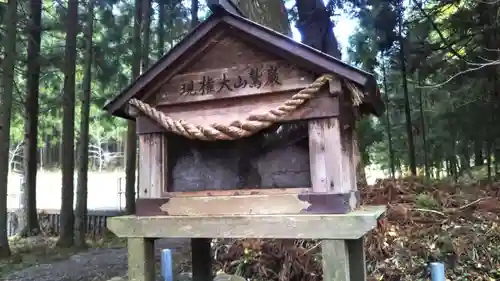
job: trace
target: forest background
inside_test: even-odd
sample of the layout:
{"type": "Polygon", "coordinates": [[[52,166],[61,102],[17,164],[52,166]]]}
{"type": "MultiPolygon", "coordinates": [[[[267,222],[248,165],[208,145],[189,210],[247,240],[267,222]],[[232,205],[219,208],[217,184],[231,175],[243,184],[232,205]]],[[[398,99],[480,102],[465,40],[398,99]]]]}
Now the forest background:
{"type": "MultiPolygon", "coordinates": [[[[120,91],[135,77],[175,45],[190,30],[210,14],[203,1],[160,0],[156,1],[124,0],[51,1],[45,0],[18,1],[11,0],[0,4],[2,76],[1,114],[3,123],[0,131],[1,155],[9,155],[8,160],[0,163],[0,171],[9,171],[10,181],[7,189],[5,172],[0,179],[0,193],[17,194],[7,202],[14,208],[36,202],[36,208],[54,208],[61,205],[59,198],[78,197],[71,187],[79,185],[88,186],[88,208],[121,208],[124,201],[128,211],[133,210],[131,196],[123,198],[121,194],[134,189],[135,180],[130,180],[135,170],[136,145],[130,138],[130,125],[126,121],[111,117],[101,109],[105,102],[120,91]],[[73,166],[83,175],[89,167],[88,179],[78,176],[75,181],[73,166]],[[128,173],[128,180],[122,179],[123,187],[118,180],[128,173]],[[23,175],[17,180],[12,174],[23,175]],[[30,197],[36,189],[36,198],[30,197]]],[[[349,0],[308,1],[237,1],[251,19],[290,36],[294,33],[291,27],[304,22],[299,3],[312,3],[328,14],[326,26],[333,27],[339,15],[358,20],[358,25],[342,47],[344,59],[368,71],[375,73],[387,105],[386,115],[380,118],[365,119],[359,123],[359,142],[365,171],[374,171],[376,177],[389,176],[421,175],[429,179],[452,179],[484,177],[492,181],[500,170],[499,83],[499,1],[349,0]]],[[[330,28],[324,33],[337,43],[337,39],[330,28]]],[[[77,200],[62,200],[64,204],[77,205],[77,200]]],[[[346,30],[338,22],[335,30],[346,30]]]]}

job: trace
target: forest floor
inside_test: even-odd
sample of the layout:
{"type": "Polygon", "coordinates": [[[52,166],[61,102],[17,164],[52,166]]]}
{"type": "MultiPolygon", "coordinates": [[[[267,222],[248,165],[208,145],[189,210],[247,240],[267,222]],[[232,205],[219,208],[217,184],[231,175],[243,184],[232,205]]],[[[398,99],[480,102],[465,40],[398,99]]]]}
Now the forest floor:
{"type": "MultiPolygon", "coordinates": [[[[126,241],[113,237],[107,237],[97,241],[88,241],[89,249],[85,250],[71,249],[60,249],[56,247],[57,238],[37,237],[25,239],[16,239],[11,241],[12,257],[6,260],[0,260],[0,280],[5,281],[95,281],[114,280],[119,281],[124,280],[127,273],[127,256],[126,241]]],[[[189,249],[185,246],[189,245],[189,239],[160,239],[155,242],[155,250],[157,262],[157,271],[159,274],[159,256],[161,249],[170,248],[173,252],[173,259],[178,262],[174,272],[187,273],[189,270],[189,249]],[[188,261],[186,265],[181,261],[188,261]]],[[[161,281],[158,274],[157,280],[161,281]]]]}
{"type": "MultiPolygon", "coordinates": [[[[420,178],[407,178],[398,180],[382,180],[370,185],[361,187],[363,205],[387,205],[387,211],[374,230],[367,235],[365,242],[369,280],[400,281],[412,281],[429,280],[427,268],[428,262],[441,261],[445,263],[447,279],[458,281],[489,281],[500,280],[500,183],[477,182],[466,184],[455,184],[448,182],[438,182],[427,184],[420,178]]],[[[222,241],[215,246],[218,252],[216,269],[220,268],[226,272],[255,278],[252,280],[284,280],[317,281],[321,280],[320,246],[318,242],[297,241],[293,247],[276,240],[237,240],[229,242],[222,241]],[[284,266],[286,260],[294,261],[290,267],[284,266]]]]}
{"type": "MultiPolygon", "coordinates": [[[[426,184],[419,178],[407,178],[402,180],[387,180],[379,181],[373,185],[361,187],[363,204],[387,205],[387,212],[380,220],[377,227],[366,238],[367,265],[370,281],[380,280],[389,281],[403,280],[408,281],[429,280],[426,268],[428,262],[438,260],[445,262],[447,279],[459,281],[500,280],[500,182],[494,183],[477,182],[466,184],[456,184],[441,182],[426,184]]],[[[247,240],[219,240],[214,243],[215,262],[214,269],[266,281],[281,280],[319,281],[321,276],[320,245],[317,241],[296,241],[293,245],[277,240],[247,240]],[[293,261],[290,267],[283,266],[285,260],[293,261]]],[[[86,253],[56,253],[38,258],[26,258],[24,253],[20,253],[18,259],[33,261],[17,266],[25,268],[10,275],[2,275],[2,268],[0,264],[0,279],[16,281],[46,280],[55,281],[103,281],[115,276],[124,276],[126,272],[126,263],[127,253],[122,244],[101,242],[101,246],[86,253]],[[54,258],[59,261],[51,263],[54,258]]],[[[176,247],[168,244],[158,245],[158,249],[168,247],[173,249],[177,272],[189,272],[189,256],[185,241],[176,247]]]]}
{"type": "Polygon", "coordinates": [[[56,247],[57,237],[48,237],[40,235],[35,237],[23,238],[16,236],[9,238],[9,243],[12,253],[11,257],[4,260],[0,260],[0,281],[13,273],[27,268],[38,267],[42,264],[47,264],[65,261],[78,254],[89,251],[96,251],[116,248],[121,249],[126,246],[125,241],[113,237],[109,238],[107,237],[103,238],[98,241],[87,241],[89,249],[81,249],[73,248],[63,249],[56,247]]]}

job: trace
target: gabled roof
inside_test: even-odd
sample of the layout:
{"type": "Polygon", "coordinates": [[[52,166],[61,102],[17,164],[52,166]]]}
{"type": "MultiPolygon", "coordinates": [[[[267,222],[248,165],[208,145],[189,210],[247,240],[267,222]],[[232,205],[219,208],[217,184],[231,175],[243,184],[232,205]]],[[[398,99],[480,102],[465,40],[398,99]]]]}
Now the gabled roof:
{"type": "Polygon", "coordinates": [[[364,110],[379,116],[384,110],[384,105],[377,92],[375,77],[372,74],[352,66],[342,61],[263,26],[223,9],[216,9],[209,17],[190,32],[172,49],[138,77],[134,82],[129,85],[118,95],[106,103],[103,109],[114,115],[126,118],[130,118],[124,111],[124,105],[132,98],[142,99],[144,92],[144,88],[158,77],[166,69],[180,61],[182,55],[198,48],[198,44],[206,39],[213,30],[223,25],[235,31],[238,35],[249,39],[255,44],[275,54],[293,62],[298,66],[318,74],[334,73],[340,77],[346,79],[362,88],[369,95],[362,106],[364,110]]]}

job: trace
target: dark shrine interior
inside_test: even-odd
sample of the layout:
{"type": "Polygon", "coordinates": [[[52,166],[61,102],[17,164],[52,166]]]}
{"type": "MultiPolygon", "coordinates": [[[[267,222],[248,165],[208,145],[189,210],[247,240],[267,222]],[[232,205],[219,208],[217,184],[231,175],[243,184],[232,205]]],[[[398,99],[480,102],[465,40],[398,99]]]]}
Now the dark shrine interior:
{"type": "Polygon", "coordinates": [[[179,192],[209,190],[220,190],[268,188],[290,188],[307,187],[311,186],[308,165],[309,157],[308,134],[307,121],[295,121],[273,126],[249,137],[230,141],[210,141],[192,140],[168,132],[167,148],[168,152],[168,192],[179,192]],[[284,178],[294,173],[297,178],[284,181],[276,180],[271,183],[262,181],[269,174],[279,177],[281,173],[284,178]]]}

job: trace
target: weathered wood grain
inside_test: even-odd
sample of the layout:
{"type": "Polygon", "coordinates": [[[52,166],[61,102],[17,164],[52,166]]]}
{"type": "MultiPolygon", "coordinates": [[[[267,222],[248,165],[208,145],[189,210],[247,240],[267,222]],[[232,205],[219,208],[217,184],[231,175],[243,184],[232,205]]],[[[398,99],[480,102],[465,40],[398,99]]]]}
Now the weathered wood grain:
{"type": "MultiPolygon", "coordinates": [[[[308,122],[309,128],[309,152],[312,188],[314,192],[323,193],[333,192],[340,193],[346,193],[351,189],[342,189],[340,178],[348,168],[341,165],[340,159],[342,155],[341,142],[341,131],[339,118],[325,118],[323,119],[311,120],[308,122]]],[[[341,92],[341,85],[339,80],[331,82],[330,88],[336,88],[341,92]]]]}
{"type": "Polygon", "coordinates": [[[163,192],[166,187],[167,173],[167,136],[163,133],[153,133],[151,134],[144,134],[139,136],[139,177],[138,182],[139,198],[152,198],[161,197],[163,192]]]}
{"type": "Polygon", "coordinates": [[[285,91],[299,90],[305,88],[315,80],[313,74],[303,71],[284,61],[268,61],[251,64],[240,64],[236,61],[234,66],[225,68],[213,69],[202,72],[189,73],[176,75],[163,86],[157,95],[156,106],[160,106],[183,103],[204,101],[214,99],[236,98],[237,97],[273,93],[285,91]]]}
{"type": "MultiPolygon", "coordinates": [[[[169,66],[166,68],[154,68],[155,71],[151,80],[148,81],[144,86],[144,94],[143,99],[149,102],[156,100],[156,94],[163,84],[172,77],[177,74],[190,67],[194,63],[199,62],[201,58],[202,58],[224,37],[225,29],[219,28],[214,28],[206,33],[209,37],[204,41],[197,44],[198,48],[189,53],[185,52],[177,54],[168,58],[161,63],[169,66]],[[172,61],[176,61],[176,63],[171,65],[172,61]]],[[[195,37],[204,36],[201,34],[196,34],[195,37]]],[[[184,49],[189,48],[188,46],[184,46],[184,49]]]]}
{"type": "MultiPolygon", "coordinates": [[[[214,123],[219,123],[228,124],[233,121],[246,118],[251,111],[260,112],[275,108],[288,97],[292,94],[279,93],[268,96],[260,97],[245,104],[238,100],[226,102],[214,102],[214,104],[209,104],[211,109],[203,108],[208,104],[194,104],[184,105],[184,112],[181,108],[175,107],[166,108],[164,107],[157,108],[170,117],[179,120],[189,120],[196,125],[208,125],[214,123]]],[[[316,118],[320,118],[335,117],[339,115],[339,111],[337,98],[324,93],[318,95],[318,97],[307,102],[298,109],[282,119],[280,123],[298,120],[304,120],[316,118]]],[[[166,132],[164,128],[155,121],[143,115],[136,111],[136,125],[137,134],[144,134],[166,132]]]]}
{"type": "Polygon", "coordinates": [[[202,54],[197,57],[196,60],[190,61],[188,65],[182,69],[179,73],[187,73],[205,71],[211,69],[223,68],[233,66],[235,62],[242,63],[246,63],[250,64],[264,61],[268,61],[278,58],[275,54],[245,41],[229,33],[227,28],[221,29],[223,34],[211,42],[212,43],[211,47],[204,50],[202,54]]]}
{"type": "MultiPolygon", "coordinates": [[[[272,93],[264,95],[246,96],[235,99],[230,99],[210,100],[202,102],[172,105],[165,105],[157,106],[156,109],[164,113],[175,120],[181,120],[196,125],[209,125],[214,123],[227,124],[239,120],[244,120],[252,114],[258,114],[265,113],[280,106],[298,91],[287,91],[285,92],[272,93]]],[[[283,122],[295,120],[303,120],[317,118],[332,117],[339,116],[338,103],[337,99],[325,92],[319,93],[317,97],[310,100],[281,120],[283,122]]]]}
{"type": "Polygon", "coordinates": [[[128,276],[130,281],[154,281],[155,275],[154,241],[154,239],[150,238],[127,238],[128,260],[128,276]]]}
{"type": "MultiPolygon", "coordinates": [[[[328,193],[347,194],[357,191],[356,182],[356,175],[354,159],[352,132],[351,128],[343,128],[339,120],[334,118],[327,119],[313,120],[309,121],[309,136],[310,150],[309,150],[311,170],[311,174],[312,188],[314,192],[323,193],[328,193]]],[[[352,196],[350,200],[351,209],[355,209],[359,204],[357,198],[352,196]]]]}
{"type": "Polygon", "coordinates": [[[312,189],[311,188],[307,188],[285,188],[263,189],[254,189],[250,188],[246,189],[228,190],[216,190],[204,191],[182,192],[170,192],[164,195],[169,198],[176,197],[199,197],[222,196],[229,196],[260,195],[293,194],[308,192],[312,189]]]}
{"type": "Polygon", "coordinates": [[[243,195],[221,196],[193,197],[175,197],[171,198],[159,208],[168,215],[177,216],[193,216],[206,215],[210,216],[223,215],[247,215],[286,214],[297,214],[302,212],[302,210],[306,209],[311,205],[306,201],[299,200],[298,194],[274,194],[270,195],[243,195]]]}
{"type": "MultiPolygon", "coordinates": [[[[235,195],[234,194],[202,196],[197,195],[191,196],[177,196],[169,197],[169,193],[164,194],[168,198],[140,198],[136,200],[137,216],[162,216],[167,215],[182,216],[247,215],[253,214],[262,215],[311,213],[316,214],[340,214],[345,213],[351,210],[349,203],[351,194],[341,194],[305,192],[289,192],[285,194],[276,193],[272,194],[257,194],[235,195]]],[[[233,191],[228,192],[236,193],[233,191]]]]}
{"type": "Polygon", "coordinates": [[[322,256],[323,281],[349,281],[353,280],[358,281],[358,279],[352,279],[350,275],[349,255],[348,250],[347,244],[345,240],[329,240],[321,240],[322,256]]]}
{"type": "Polygon", "coordinates": [[[159,94],[161,96],[161,89],[175,75],[190,73],[202,72],[213,69],[217,69],[233,67],[235,64],[252,64],[279,59],[277,56],[267,51],[264,51],[249,44],[228,34],[226,28],[218,27],[212,31],[206,41],[200,44],[200,46],[190,54],[184,53],[185,59],[180,63],[169,67],[165,72],[159,73],[153,83],[146,89],[146,93],[144,99],[149,102],[154,104],[159,94]]]}
{"type": "MultiPolygon", "coordinates": [[[[354,148],[353,126],[351,117],[352,111],[347,110],[346,104],[349,100],[343,96],[339,100],[340,114],[338,118],[327,118],[309,121],[309,150],[312,187],[313,192],[322,193],[347,194],[352,194],[349,199],[350,210],[353,210],[359,206],[359,200],[354,195],[357,190],[356,183],[356,163],[354,148]]],[[[336,81],[336,85],[330,85],[341,90],[340,82],[336,81]]]]}
{"type": "Polygon", "coordinates": [[[126,216],[108,218],[108,228],[120,237],[151,237],[220,238],[266,238],[299,239],[358,239],[377,226],[377,220],[385,210],[385,206],[363,206],[354,211],[347,214],[318,215],[314,214],[281,215],[211,216],[156,216],[148,217],[126,216]]]}

